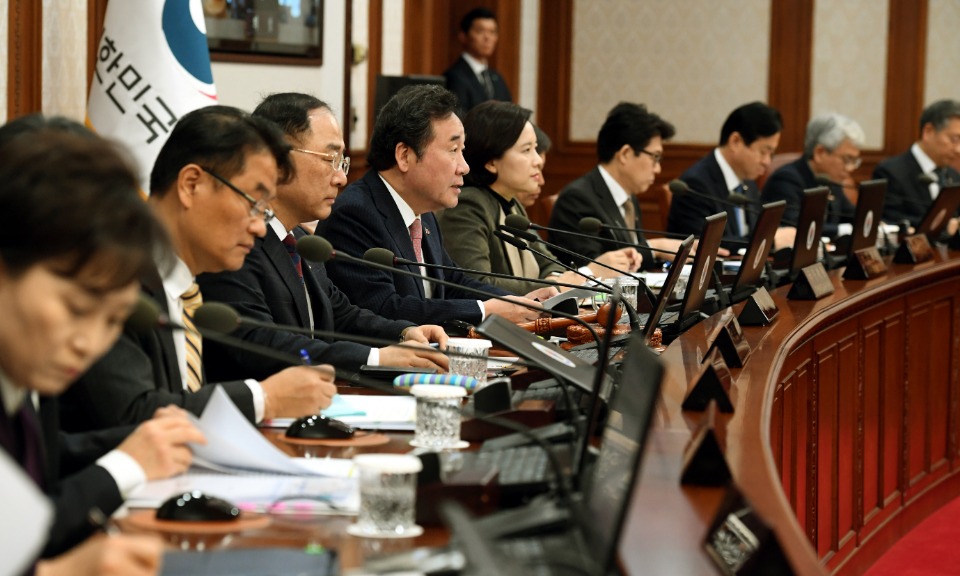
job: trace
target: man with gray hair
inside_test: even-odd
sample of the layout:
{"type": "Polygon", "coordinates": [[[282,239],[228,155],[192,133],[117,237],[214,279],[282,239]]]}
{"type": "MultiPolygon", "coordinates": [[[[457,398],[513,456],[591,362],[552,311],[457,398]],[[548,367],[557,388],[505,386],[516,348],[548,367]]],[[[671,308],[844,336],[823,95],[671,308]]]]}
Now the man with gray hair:
{"type": "Polygon", "coordinates": [[[820,186],[829,181],[828,185],[831,190],[831,199],[828,205],[823,231],[825,235],[834,238],[838,235],[839,223],[852,221],[855,208],[843,191],[851,174],[861,165],[860,151],[865,141],[864,131],[856,121],[838,113],[827,113],[812,118],[807,125],[802,157],[782,167],[770,175],[764,187],[761,198],[765,202],[783,200],[788,204],[782,220],[787,225],[793,225],[799,218],[803,190],[820,186]]]}
{"type": "MultiPolygon", "coordinates": [[[[944,185],[960,183],[960,174],[950,166],[960,158],[960,102],[953,100],[940,100],[928,106],[921,114],[919,125],[919,139],[903,154],[886,159],[877,166],[873,174],[874,178],[887,178],[888,187],[884,208],[884,220],[891,222],[909,221],[914,228],[918,225],[944,185]]],[[[956,219],[947,227],[950,234],[956,232],[956,219]]]]}

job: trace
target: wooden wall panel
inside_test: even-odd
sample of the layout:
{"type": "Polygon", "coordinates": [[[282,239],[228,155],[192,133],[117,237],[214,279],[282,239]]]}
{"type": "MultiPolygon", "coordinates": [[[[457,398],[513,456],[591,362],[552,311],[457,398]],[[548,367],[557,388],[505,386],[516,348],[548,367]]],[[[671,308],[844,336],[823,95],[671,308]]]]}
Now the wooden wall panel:
{"type": "Polygon", "coordinates": [[[8,25],[8,69],[7,120],[42,110],[42,3],[38,0],[9,0],[9,8],[8,17],[0,25],[8,25]]]}

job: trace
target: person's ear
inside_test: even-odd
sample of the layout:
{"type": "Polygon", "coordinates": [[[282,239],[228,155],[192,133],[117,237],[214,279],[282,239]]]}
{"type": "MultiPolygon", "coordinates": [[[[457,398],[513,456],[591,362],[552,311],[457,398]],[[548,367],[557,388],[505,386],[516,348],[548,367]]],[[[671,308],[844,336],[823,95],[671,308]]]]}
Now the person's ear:
{"type": "Polygon", "coordinates": [[[412,163],[416,161],[416,155],[412,147],[403,142],[397,142],[395,149],[395,159],[397,166],[401,173],[405,173],[409,171],[412,163]]]}
{"type": "Polygon", "coordinates": [[[495,175],[499,174],[498,173],[498,160],[494,159],[487,162],[484,166],[486,170],[495,175]]]}
{"type": "Polygon", "coordinates": [[[178,174],[176,191],[181,204],[186,208],[191,208],[194,204],[199,193],[201,193],[204,174],[203,170],[196,164],[191,163],[183,167],[178,174]]]}
{"type": "Polygon", "coordinates": [[[615,156],[620,164],[625,164],[630,158],[630,156],[634,156],[636,155],[632,147],[628,144],[624,144],[617,152],[615,156]]]}

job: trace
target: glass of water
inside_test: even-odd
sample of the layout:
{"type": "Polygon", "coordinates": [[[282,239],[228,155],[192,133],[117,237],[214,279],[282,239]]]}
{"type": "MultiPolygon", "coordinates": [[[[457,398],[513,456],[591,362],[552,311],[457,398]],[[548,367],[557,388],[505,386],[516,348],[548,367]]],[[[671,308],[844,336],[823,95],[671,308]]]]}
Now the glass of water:
{"type": "Polygon", "coordinates": [[[486,385],[487,363],[488,352],[492,345],[491,340],[467,338],[449,338],[447,344],[447,351],[457,353],[449,356],[449,374],[473,377],[478,381],[478,389],[486,385]]]}
{"type": "Polygon", "coordinates": [[[352,458],[358,473],[360,497],[360,508],[356,523],[348,526],[348,533],[355,536],[378,538],[403,538],[419,536],[424,532],[415,522],[417,476],[422,468],[422,464],[419,458],[413,455],[393,454],[362,454],[352,458]]]}
{"type": "MultiPolygon", "coordinates": [[[[621,276],[616,281],[620,287],[622,299],[636,310],[638,303],[639,283],[639,279],[631,276],[621,276]]],[[[619,323],[629,323],[631,318],[625,310],[620,318],[619,323]]]]}
{"type": "Polygon", "coordinates": [[[413,446],[438,450],[462,449],[469,446],[468,442],[460,440],[461,413],[462,399],[466,394],[466,390],[460,386],[440,385],[413,385],[410,392],[417,398],[416,423],[415,438],[409,442],[413,446]]]}

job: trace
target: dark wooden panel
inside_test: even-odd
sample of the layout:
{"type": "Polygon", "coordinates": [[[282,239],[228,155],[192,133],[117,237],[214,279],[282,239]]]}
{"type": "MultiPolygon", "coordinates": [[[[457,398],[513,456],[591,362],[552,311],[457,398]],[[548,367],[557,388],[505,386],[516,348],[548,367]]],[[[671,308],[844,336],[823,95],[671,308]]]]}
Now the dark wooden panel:
{"type": "Polygon", "coordinates": [[[768,89],[768,103],[781,111],[785,127],[781,136],[780,149],[784,151],[802,151],[805,127],[810,115],[813,36],[813,16],[814,0],[776,0],[771,3],[770,53],[768,89]]]}
{"type": "Polygon", "coordinates": [[[8,13],[8,20],[0,25],[8,25],[7,72],[8,77],[7,110],[7,120],[42,110],[42,2],[34,0],[9,0],[8,13]]]}
{"type": "Polygon", "coordinates": [[[923,105],[926,35],[928,4],[927,0],[889,0],[889,25],[888,38],[885,113],[884,151],[889,155],[905,150],[919,135],[918,121],[923,105]]]}

